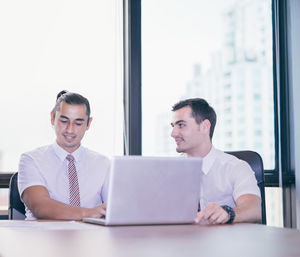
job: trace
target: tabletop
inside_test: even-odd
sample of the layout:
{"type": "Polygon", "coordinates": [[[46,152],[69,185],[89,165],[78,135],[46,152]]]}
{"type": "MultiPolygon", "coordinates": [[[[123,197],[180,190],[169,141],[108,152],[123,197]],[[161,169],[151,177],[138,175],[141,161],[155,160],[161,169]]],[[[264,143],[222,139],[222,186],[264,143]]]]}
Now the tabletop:
{"type": "Polygon", "coordinates": [[[293,229],[271,227],[258,224],[242,224],[209,226],[191,225],[123,226],[110,227],[74,222],[45,222],[18,223],[17,221],[0,222],[0,257],[20,256],[25,257],[70,256],[74,257],[81,256],[104,256],[109,257],[122,256],[139,257],[148,256],[163,257],[190,256],[198,256],[212,257],[233,256],[245,257],[266,256],[279,257],[300,256],[300,231],[293,229]]]}

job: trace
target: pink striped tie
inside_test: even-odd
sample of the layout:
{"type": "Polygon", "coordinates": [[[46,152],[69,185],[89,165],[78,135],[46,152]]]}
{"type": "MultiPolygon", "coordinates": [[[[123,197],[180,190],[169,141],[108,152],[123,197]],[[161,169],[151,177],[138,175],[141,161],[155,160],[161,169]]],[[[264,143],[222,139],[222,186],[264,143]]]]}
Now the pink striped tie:
{"type": "Polygon", "coordinates": [[[79,186],[76,169],[74,162],[74,157],[71,155],[67,155],[66,159],[69,161],[68,166],[69,184],[69,193],[70,193],[69,197],[69,201],[71,206],[80,206],[80,197],[79,186]]]}

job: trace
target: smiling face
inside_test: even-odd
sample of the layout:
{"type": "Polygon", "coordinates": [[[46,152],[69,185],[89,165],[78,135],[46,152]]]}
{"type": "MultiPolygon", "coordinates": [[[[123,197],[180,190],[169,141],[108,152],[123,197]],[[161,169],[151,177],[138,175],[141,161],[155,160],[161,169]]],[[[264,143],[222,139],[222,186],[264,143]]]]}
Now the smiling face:
{"type": "Polygon", "coordinates": [[[189,156],[199,157],[203,157],[210,151],[211,147],[211,141],[209,135],[210,127],[210,123],[207,119],[203,120],[200,124],[196,123],[195,119],[192,115],[192,110],[190,106],[186,106],[182,108],[174,111],[173,119],[171,125],[173,127],[171,135],[175,140],[176,144],[177,144],[176,151],[181,153],[185,153],[189,156]]]}
{"type": "Polygon", "coordinates": [[[88,130],[92,120],[91,116],[88,122],[88,117],[86,113],[86,107],[84,104],[80,105],[71,105],[61,101],[59,110],[55,114],[51,111],[51,123],[54,127],[56,135],[56,140],[59,146],[65,150],[70,153],[74,152],[80,145],[82,139],[86,131],[88,130]]]}

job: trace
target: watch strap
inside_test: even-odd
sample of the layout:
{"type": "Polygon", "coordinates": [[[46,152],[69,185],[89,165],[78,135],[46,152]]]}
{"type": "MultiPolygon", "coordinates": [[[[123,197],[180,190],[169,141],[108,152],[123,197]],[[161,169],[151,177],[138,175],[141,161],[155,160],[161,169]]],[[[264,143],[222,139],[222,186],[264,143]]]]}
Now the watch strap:
{"type": "Polygon", "coordinates": [[[229,215],[229,219],[226,223],[226,224],[230,224],[233,223],[235,217],[235,213],[233,208],[227,205],[223,205],[221,206],[229,215]]]}

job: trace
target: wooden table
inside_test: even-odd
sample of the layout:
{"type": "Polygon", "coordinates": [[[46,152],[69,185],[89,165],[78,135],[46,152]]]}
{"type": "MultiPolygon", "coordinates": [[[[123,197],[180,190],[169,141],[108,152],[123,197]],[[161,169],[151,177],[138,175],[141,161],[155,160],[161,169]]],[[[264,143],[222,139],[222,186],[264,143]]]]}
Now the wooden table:
{"type": "Polygon", "coordinates": [[[10,257],[14,256],[29,257],[45,257],[49,256],[54,257],[100,256],[111,257],[121,256],[136,257],[152,256],[159,257],[183,257],[190,256],[217,257],[230,256],[247,257],[264,256],[281,257],[300,256],[300,231],[293,229],[284,229],[255,224],[243,224],[210,226],[188,225],[136,226],[112,227],[105,227],[93,225],[86,225],[93,229],[87,229],[83,228],[70,230],[66,229],[13,229],[9,227],[2,228],[0,223],[0,257],[10,257]]]}

